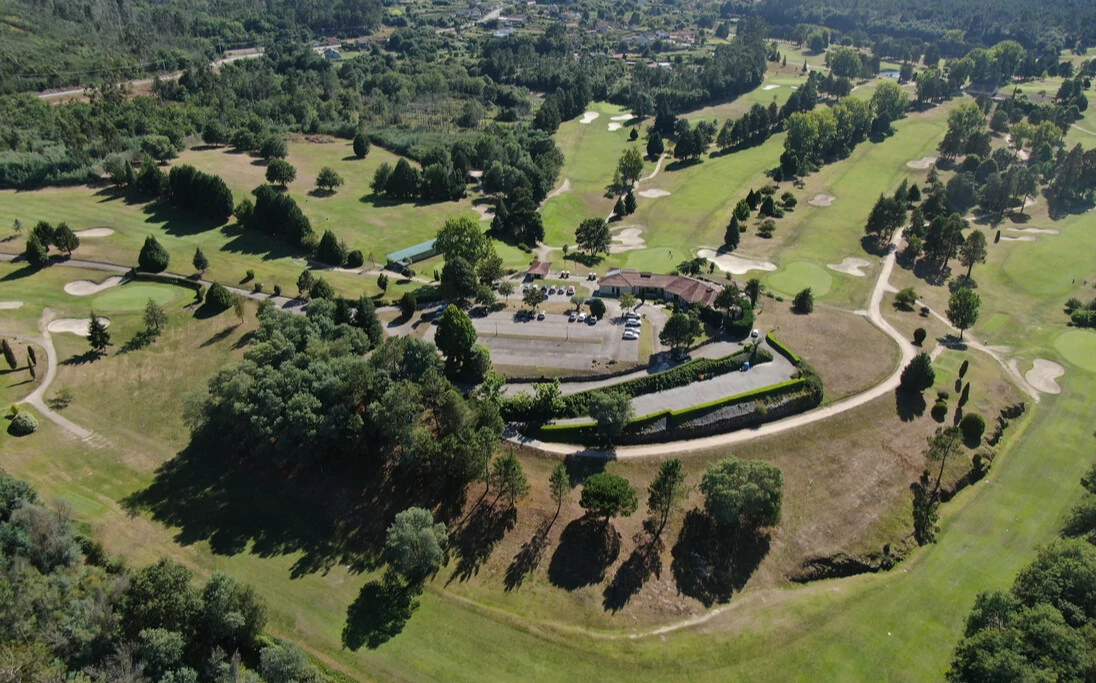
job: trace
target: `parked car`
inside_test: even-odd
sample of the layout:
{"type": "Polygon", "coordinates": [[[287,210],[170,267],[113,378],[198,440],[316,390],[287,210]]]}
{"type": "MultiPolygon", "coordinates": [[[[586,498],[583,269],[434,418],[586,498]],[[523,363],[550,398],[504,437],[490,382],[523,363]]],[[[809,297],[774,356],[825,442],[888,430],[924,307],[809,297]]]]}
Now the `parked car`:
{"type": "Polygon", "coordinates": [[[587,314],[583,312],[579,312],[577,315],[577,321],[581,323],[581,322],[585,322],[587,318],[587,314]]]}
{"type": "Polygon", "coordinates": [[[638,328],[642,326],[642,322],[639,320],[629,319],[625,321],[625,326],[629,328],[638,328]]]}
{"type": "Polygon", "coordinates": [[[753,329],[751,333],[751,337],[755,339],[759,338],[759,330],[757,329],[753,329]]]}
{"type": "Polygon", "coordinates": [[[622,338],[625,340],[638,340],[640,335],[635,331],[631,329],[628,329],[624,331],[622,338]]]}
{"type": "Polygon", "coordinates": [[[589,325],[595,325],[598,319],[597,316],[591,315],[587,317],[586,322],[589,325]]]}
{"type": "Polygon", "coordinates": [[[624,315],[625,319],[630,320],[640,320],[641,316],[637,313],[633,311],[629,310],[624,315]]]}
{"type": "Polygon", "coordinates": [[[567,288],[567,292],[566,292],[568,296],[572,296],[574,295],[576,290],[574,286],[570,286],[567,288]]]}
{"type": "Polygon", "coordinates": [[[575,311],[571,311],[568,317],[568,321],[571,322],[575,322],[579,314],[575,311]]]}
{"type": "Polygon", "coordinates": [[[544,320],[545,318],[545,313],[543,310],[539,310],[537,314],[537,320],[544,320]]]}
{"type": "Polygon", "coordinates": [[[596,273],[592,272],[588,274],[586,280],[591,281],[596,280],[596,273]]]}
{"type": "Polygon", "coordinates": [[[556,292],[556,290],[555,286],[549,286],[548,290],[548,294],[553,296],[556,292]]]}

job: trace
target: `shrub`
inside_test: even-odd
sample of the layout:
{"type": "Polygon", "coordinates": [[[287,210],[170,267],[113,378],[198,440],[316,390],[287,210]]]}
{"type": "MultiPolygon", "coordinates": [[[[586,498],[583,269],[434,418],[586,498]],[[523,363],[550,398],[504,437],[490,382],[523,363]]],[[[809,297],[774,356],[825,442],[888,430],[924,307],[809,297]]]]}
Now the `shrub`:
{"type": "Polygon", "coordinates": [[[255,274],[254,270],[248,269],[245,273],[244,283],[252,280],[255,278],[255,274]]]}
{"type": "Polygon", "coordinates": [[[914,357],[902,372],[900,383],[901,388],[907,391],[921,392],[931,387],[935,380],[935,374],[930,356],[923,352],[914,357]]]}
{"type": "Polygon", "coordinates": [[[757,232],[760,237],[767,239],[771,238],[776,228],[775,220],[767,219],[760,224],[757,232]]]}
{"type": "Polygon", "coordinates": [[[8,429],[9,433],[15,436],[23,436],[28,435],[34,432],[38,429],[38,422],[34,416],[29,413],[23,412],[16,415],[12,420],[8,429]]]}
{"type": "Polygon", "coordinates": [[[416,311],[418,304],[415,294],[411,292],[405,292],[399,300],[399,307],[403,316],[406,317],[411,317],[416,311]]]}
{"type": "Polygon", "coordinates": [[[947,403],[942,400],[938,400],[933,406],[930,413],[933,418],[939,422],[943,421],[947,415],[948,409],[947,403]]]}
{"type": "Polygon", "coordinates": [[[274,296],[281,296],[282,292],[281,286],[279,284],[275,284],[272,291],[274,296]]]}
{"type": "Polygon", "coordinates": [[[899,291],[895,298],[895,306],[896,306],[904,310],[912,310],[916,303],[917,297],[916,291],[910,286],[899,291]]]}
{"type": "Polygon", "coordinates": [[[921,346],[927,337],[927,333],[925,329],[920,327],[915,329],[913,336],[913,341],[916,346],[921,346]]]}
{"type": "Polygon", "coordinates": [[[958,375],[959,378],[964,378],[969,368],[969,359],[965,359],[962,363],[958,375]]]}
{"type": "Polygon", "coordinates": [[[1078,327],[1096,327],[1096,311],[1086,310],[1077,310],[1072,313],[1071,318],[1072,324],[1078,327]]]}
{"type": "Polygon", "coordinates": [[[141,270],[153,272],[162,272],[169,266],[170,257],[166,249],[159,244],[155,237],[148,235],[139,254],[138,263],[141,270]]]}
{"type": "Polygon", "coordinates": [[[1065,304],[1065,311],[1070,314],[1071,314],[1076,310],[1084,308],[1084,304],[1079,298],[1075,297],[1070,297],[1065,304]]]}
{"type": "Polygon", "coordinates": [[[980,440],[985,430],[985,421],[978,413],[968,413],[959,421],[959,426],[966,440],[970,442],[976,442],[980,440]]]}
{"type": "Polygon", "coordinates": [[[346,256],[346,266],[349,268],[358,268],[363,266],[364,262],[364,256],[361,250],[353,250],[346,256]]]}
{"type": "Polygon", "coordinates": [[[226,310],[232,306],[233,302],[233,295],[228,289],[219,283],[214,282],[210,287],[206,295],[206,301],[209,306],[218,311],[226,310]]]}
{"type": "Polygon", "coordinates": [[[259,282],[255,282],[253,286],[253,293],[262,293],[264,288],[263,283],[259,282]]]}

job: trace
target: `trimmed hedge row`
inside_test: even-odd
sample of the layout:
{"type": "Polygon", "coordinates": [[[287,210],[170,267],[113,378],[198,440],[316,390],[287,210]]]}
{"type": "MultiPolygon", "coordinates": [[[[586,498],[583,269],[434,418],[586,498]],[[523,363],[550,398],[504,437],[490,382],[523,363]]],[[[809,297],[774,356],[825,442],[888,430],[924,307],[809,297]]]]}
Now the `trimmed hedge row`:
{"type": "MultiPolygon", "coordinates": [[[[784,382],[684,409],[663,411],[632,420],[624,430],[624,435],[634,435],[655,422],[665,419],[668,427],[679,426],[707,413],[733,405],[800,392],[808,388],[806,378],[796,378],[784,382]]],[[[566,443],[585,444],[595,443],[599,437],[595,422],[565,425],[550,425],[542,427],[538,430],[538,437],[546,441],[566,443]]]]}
{"type": "Polygon", "coordinates": [[[766,335],[766,339],[769,345],[779,353],[795,365],[798,366],[802,361],[800,357],[793,352],[787,347],[776,339],[771,331],[766,335]]]}

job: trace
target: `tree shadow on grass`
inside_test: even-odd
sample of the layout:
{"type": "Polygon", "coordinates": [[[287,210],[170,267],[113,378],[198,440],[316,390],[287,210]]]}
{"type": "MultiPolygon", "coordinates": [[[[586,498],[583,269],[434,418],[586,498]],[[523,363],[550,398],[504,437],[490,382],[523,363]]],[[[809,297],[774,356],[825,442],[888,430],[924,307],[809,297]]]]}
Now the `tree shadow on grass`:
{"type": "Polygon", "coordinates": [[[77,366],[87,364],[98,360],[102,354],[94,349],[90,349],[82,354],[75,354],[69,358],[60,362],[61,365],[68,366],[77,366]]]}
{"type": "Polygon", "coordinates": [[[212,335],[209,339],[205,340],[200,346],[200,348],[205,348],[220,343],[229,337],[238,327],[238,325],[226,327],[212,335]]]}
{"type": "Polygon", "coordinates": [[[155,340],[158,335],[146,329],[138,332],[120,348],[120,353],[124,354],[129,353],[143,349],[147,347],[155,340]]]}
{"type": "Polygon", "coordinates": [[[902,422],[909,422],[923,415],[927,406],[926,401],[922,393],[904,390],[901,386],[895,389],[896,412],[902,422]]]}
{"type": "Polygon", "coordinates": [[[573,251],[568,253],[566,259],[580,264],[588,268],[598,267],[605,259],[605,256],[601,254],[590,254],[585,252],[573,251]]]}
{"type": "Polygon", "coordinates": [[[936,286],[943,285],[950,278],[951,272],[950,266],[942,268],[933,263],[928,262],[924,259],[920,259],[914,264],[913,273],[916,277],[923,280],[927,283],[936,286]]]}
{"type": "Polygon", "coordinates": [[[364,646],[370,649],[375,649],[400,633],[418,606],[416,587],[406,586],[388,570],[381,581],[370,581],[364,585],[355,601],[347,608],[347,619],[342,632],[342,642],[345,647],[355,652],[364,646]]]}
{"type": "Polygon", "coordinates": [[[204,217],[196,213],[183,211],[166,202],[156,202],[145,207],[144,211],[147,215],[145,223],[163,223],[162,228],[168,235],[183,237],[207,232],[225,224],[223,220],[215,220],[204,217]]]}
{"type": "Polygon", "coordinates": [[[548,578],[552,584],[565,590],[572,591],[585,586],[597,584],[604,580],[607,568],[614,563],[620,552],[620,535],[613,525],[600,518],[585,516],[571,522],[562,532],[559,543],[548,568],[548,578]]]}
{"type": "MultiPolygon", "coordinates": [[[[32,276],[38,272],[40,268],[27,264],[20,268],[4,275],[0,280],[0,282],[5,282],[17,280],[32,276]]],[[[18,256],[12,263],[25,262],[24,257],[18,256]]]]}
{"type": "Polygon", "coordinates": [[[479,504],[469,516],[449,537],[450,547],[455,550],[458,557],[455,570],[446,584],[456,580],[465,581],[477,574],[480,568],[489,558],[495,547],[516,524],[517,511],[514,506],[508,505],[503,509],[497,509],[493,504],[479,504]]]}
{"type": "Polygon", "coordinates": [[[608,611],[616,612],[623,608],[642,588],[651,577],[660,578],[662,570],[661,554],[664,548],[663,540],[652,533],[651,525],[648,520],[645,525],[645,530],[637,534],[635,549],[619,568],[611,583],[603,591],[603,607],[608,611]]]}
{"type": "Polygon", "coordinates": [[[681,593],[698,600],[707,607],[729,601],[734,591],[741,591],[769,550],[770,544],[768,534],[752,529],[733,531],[720,526],[707,514],[695,508],[686,515],[682,530],[673,549],[671,569],[678,589],[681,593]]]}
{"type": "Polygon", "coordinates": [[[227,226],[221,232],[231,238],[220,250],[225,252],[249,255],[261,256],[263,260],[274,260],[283,258],[304,257],[304,252],[272,236],[255,231],[246,231],[235,226],[227,226]]]}
{"type": "Polygon", "coordinates": [[[552,518],[542,521],[532,537],[524,543],[519,551],[514,557],[506,572],[504,582],[506,591],[511,591],[520,587],[527,576],[537,569],[543,556],[543,552],[547,545],[548,535],[556,519],[556,515],[552,518]]]}

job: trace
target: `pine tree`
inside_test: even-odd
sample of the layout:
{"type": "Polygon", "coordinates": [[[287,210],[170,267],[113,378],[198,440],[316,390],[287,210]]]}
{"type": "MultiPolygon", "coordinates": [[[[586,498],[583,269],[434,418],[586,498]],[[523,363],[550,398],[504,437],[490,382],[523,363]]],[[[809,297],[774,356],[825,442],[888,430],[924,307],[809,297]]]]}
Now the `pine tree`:
{"type": "Polygon", "coordinates": [[[624,197],[625,213],[629,215],[633,214],[637,208],[637,201],[631,189],[624,197]]]}
{"type": "Polygon", "coordinates": [[[731,220],[727,228],[724,241],[725,249],[730,252],[735,250],[739,246],[741,234],[740,225],[737,216],[732,215],[731,220]]]}
{"type": "Polygon", "coordinates": [[[17,359],[9,343],[6,339],[0,340],[0,348],[11,370],[17,369],[17,359]]]}
{"type": "Polygon", "coordinates": [[[110,345],[110,336],[107,331],[105,323],[93,313],[91,313],[88,331],[89,343],[92,349],[100,354],[105,353],[106,347],[110,345]]]}
{"type": "Polygon", "coordinates": [[[197,248],[193,257],[192,264],[196,271],[202,274],[208,269],[209,265],[208,259],[199,247],[197,248]]]}
{"type": "Polygon", "coordinates": [[[615,203],[613,212],[617,217],[621,218],[626,215],[626,209],[623,197],[618,197],[616,203],[615,203]]]}

